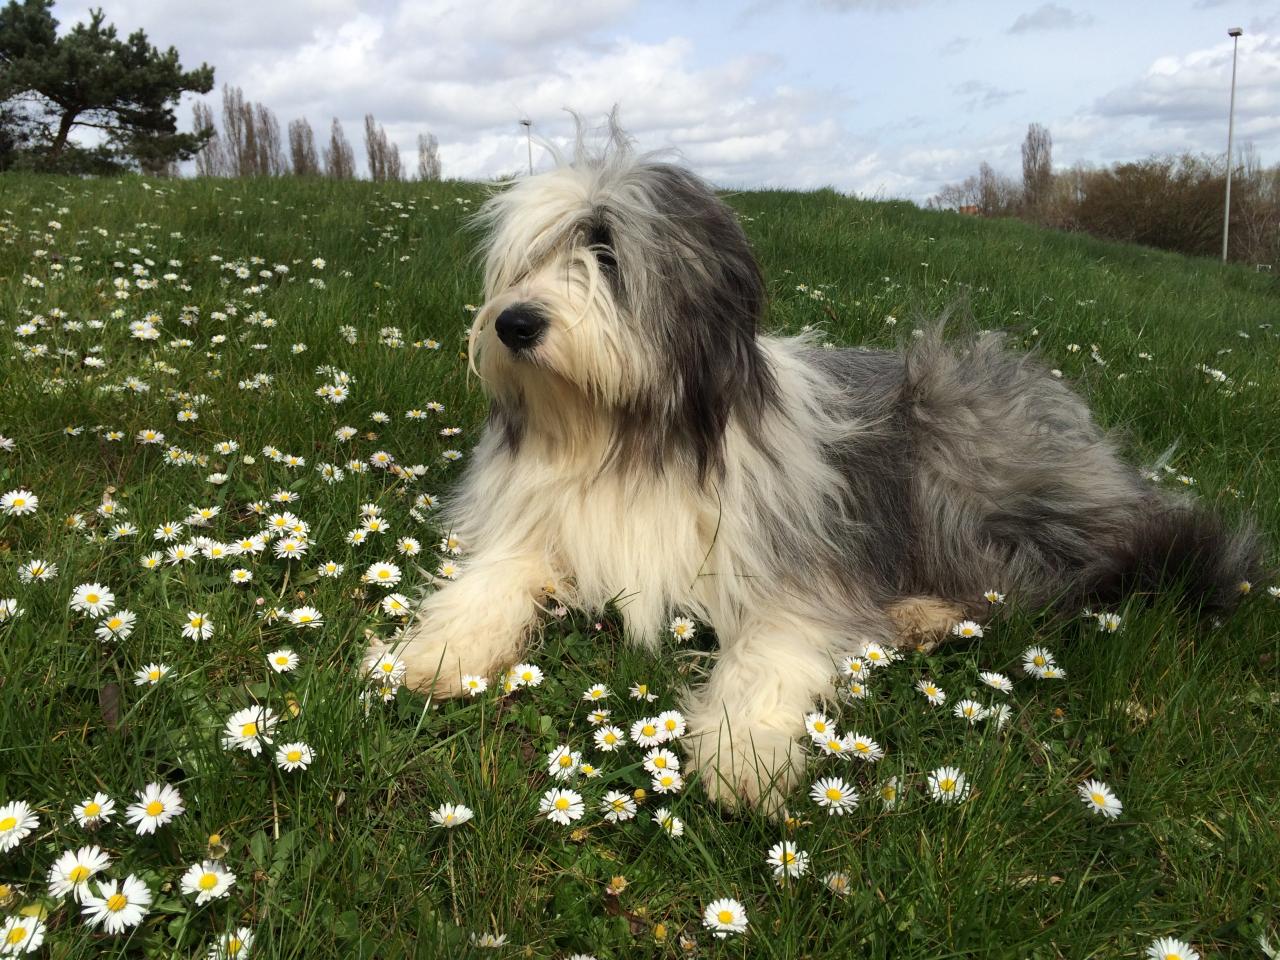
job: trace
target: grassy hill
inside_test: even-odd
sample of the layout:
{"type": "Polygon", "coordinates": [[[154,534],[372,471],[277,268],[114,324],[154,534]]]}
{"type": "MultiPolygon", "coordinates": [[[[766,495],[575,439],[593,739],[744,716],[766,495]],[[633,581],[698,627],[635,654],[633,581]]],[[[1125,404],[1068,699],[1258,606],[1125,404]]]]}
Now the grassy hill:
{"type": "MultiPolygon", "coordinates": [[[[39,825],[6,851],[0,810],[0,915],[42,914],[48,956],[205,956],[229,930],[251,929],[253,957],[680,957],[1139,957],[1157,936],[1178,936],[1208,955],[1261,957],[1257,936],[1280,929],[1278,599],[1257,583],[1238,617],[1214,630],[1159,605],[1127,608],[1114,635],[1085,620],[1051,624],[1009,603],[979,641],[908,656],[872,678],[872,697],[831,707],[840,727],[874,736],[888,753],[877,765],[813,759],[812,776],[843,775],[862,795],[856,811],[831,817],[798,790],[792,824],[722,813],[692,784],[678,795],[654,796],[637,747],[597,752],[588,713],[603,705],[620,727],[675,705],[680,688],[704,670],[713,642],[657,659],[619,645],[615,619],[595,611],[555,613],[530,659],[546,673],[539,687],[438,705],[402,689],[384,700],[359,669],[368,636],[388,636],[399,621],[360,576],[373,562],[396,562],[409,599],[440,563],[440,530],[422,496],[446,490],[482,425],[484,398],[465,372],[465,328],[481,295],[466,218],[485,195],[477,185],[0,178],[0,437],[1,493],[23,488],[40,499],[34,513],[0,515],[0,596],[22,611],[0,621],[0,806],[25,800],[39,825]],[[102,876],[142,878],[154,899],[142,924],[115,937],[96,932],[45,881],[60,853],[98,843],[113,861],[102,876]],[[304,555],[292,560],[262,553],[170,563],[164,551],[203,536],[223,544],[254,535],[285,509],[308,525],[304,555]],[[549,753],[562,744],[582,752],[603,774],[577,782],[587,813],[569,828],[538,815],[549,753]],[[124,812],[149,782],[177,786],[186,812],[142,837],[124,812]],[[278,716],[273,745],[257,756],[222,744],[231,715],[257,704],[278,716]],[[94,631],[108,618],[71,609],[77,586],[105,586],[136,620],[129,635],[100,640],[94,631]],[[227,895],[198,907],[179,879],[210,857],[237,876],[227,895]],[[746,934],[717,941],[700,924],[703,908],[720,896],[740,900],[750,921],[746,934]],[[956,807],[930,802],[923,780],[942,763],[962,768],[973,792],[956,807]],[[809,874],[780,887],[765,858],[785,838],[810,854],[809,874]],[[1087,811],[1076,790],[1090,776],[1109,783],[1125,806],[1114,821],[1087,811]],[[605,823],[597,808],[605,790],[650,790],[630,823],[605,823]],[[1058,682],[1023,677],[1020,652],[1033,643],[1051,648],[1067,676],[1058,682]],[[950,709],[964,697],[1011,706],[1008,724],[967,724],[950,709]],[[116,801],[113,820],[84,830],[72,809],[99,791],[116,801]],[[280,770],[273,747],[301,740],[315,756],[306,770],[280,770]],[[454,830],[435,827],[428,814],[444,802],[467,804],[475,818],[454,830]],[[369,503],[380,509],[387,531],[350,544],[369,503]],[[928,677],[948,692],[947,705],[932,708],[914,685],[928,677]],[[683,836],[668,836],[652,821],[659,806],[681,818],[683,836]],[[284,647],[297,653],[297,668],[277,674],[266,657],[284,647]],[[1014,678],[1008,697],[978,682],[986,669],[1014,678]],[[316,395],[335,381],[350,391],[340,405],[316,395]],[[35,559],[58,567],[47,580],[22,572],[35,559]],[[411,476],[367,465],[384,451],[411,476]],[[896,776],[901,799],[888,809],[879,791],[896,776]],[[319,612],[321,627],[292,624],[304,606],[319,612]],[[169,668],[159,683],[134,681],[153,664],[169,668]],[[600,705],[582,699],[593,683],[613,691],[600,705]],[[642,703],[627,692],[642,682],[658,699],[642,703]],[[154,536],[167,523],[184,524],[171,541],[154,536]]],[[[1280,286],[1240,267],[895,204],[857,201],[828,192],[733,194],[770,281],[773,329],[821,328],[832,343],[893,346],[946,310],[954,333],[996,327],[1078,385],[1140,463],[1177,444],[1166,484],[1185,482],[1230,515],[1253,513],[1275,542],[1280,507],[1280,286]]]]}

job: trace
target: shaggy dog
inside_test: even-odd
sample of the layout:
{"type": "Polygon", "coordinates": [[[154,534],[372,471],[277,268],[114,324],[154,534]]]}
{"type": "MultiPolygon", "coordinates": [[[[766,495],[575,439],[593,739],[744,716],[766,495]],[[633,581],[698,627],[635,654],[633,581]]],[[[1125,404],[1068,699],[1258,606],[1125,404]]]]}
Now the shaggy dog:
{"type": "Polygon", "coordinates": [[[485,204],[485,299],[470,334],[471,358],[491,402],[488,424],[446,513],[466,555],[460,576],[428,596],[396,647],[410,685],[440,696],[457,695],[462,675],[494,675],[520,658],[547,598],[590,610],[616,602],[631,641],[656,648],[674,614],[692,616],[713,628],[720,648],[708,680],[686,696],[688,754],[708,793],[726,802],[779,802],[803,767],[803,715],[832,691],[837,664],[870,644],[919,646],[935,642],[994,586],[1028,606],[1078,605],[1179,582],[1199,610],[1226,612],[1260,563],[1253,531],[1234,532],[1192,502],[1162,493],[1120,458],[1079,397],[1026,356],[1004,351],[993,333],[949,347],[936,331],[898,352],[817,349],[810,340],[761,334],[766,298],[761,272],[737,217],[702,180],[678,166],[636,154],[614,125],[606,148],[593,154],[580,137],[573,161],[515,183],[485,204]]]}

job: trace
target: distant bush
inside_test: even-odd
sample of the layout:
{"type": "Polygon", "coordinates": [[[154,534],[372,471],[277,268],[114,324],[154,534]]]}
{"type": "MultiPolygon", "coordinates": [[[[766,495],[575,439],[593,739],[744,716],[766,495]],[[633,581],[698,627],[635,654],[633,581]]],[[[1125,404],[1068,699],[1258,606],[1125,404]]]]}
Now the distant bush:
{"type": "MultiPolygon", "coordinates": [[[[1076,230],[1114,240],[1137,243],[1191,255],[1218,256],[1221,251],[1225,190],[1225,164],[1221,158],[1201,155],[1156,156],[1097,169],[1081,165],[1046,174],[1051,142],[1046,129],[1033,124],[1023,148],[1024,174],[1022,185],[995,172],[984,161],[977,176],[943,188],[927,205],[936,209],[952,209],[984,216],[1015,216],[1065,230],[1076,230]]],[[[1280,167],[1264,168],[1248,148],[1243,159],[1233,170],[1228,258],[1250,264],[1280,264],[1280,167]]]]}

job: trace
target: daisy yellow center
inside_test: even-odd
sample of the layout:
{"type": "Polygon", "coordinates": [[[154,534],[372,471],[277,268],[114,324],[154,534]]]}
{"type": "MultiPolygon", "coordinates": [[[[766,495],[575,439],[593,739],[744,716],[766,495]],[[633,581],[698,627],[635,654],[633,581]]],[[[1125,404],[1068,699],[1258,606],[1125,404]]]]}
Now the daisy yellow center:
{"type": "Polygon", "coordinates": [[[834,752],[841,752],[844,748],[843,744],[838,740],[833,739],[827,742],[828,749],[834,752]]]}
{"type": "Polygon", "coordinates": [[[786,851],[781,855],[780,860],[782,864],[787,865],[794,863],[796,859],[795,854],[789,851],[786,851]]]}
{"type": "Polygon", "coordinates": [[[1185,960],[1180,954],[1174,953],[1166,953],[1164,956],[1164,960],[1185,960]]]}
{"type": "Polygon", "coordinates": [[[309,622],[314,618],[309,614],[301,614],[298,618],[300,622],[309,622]]]}
{"type": "Polygon", "coordinates": [[[925,691],[928,696],[935,696],[937,692],[937,688],[931,685],[926,687],[925,691]]]}
{"type": "Polygon", "coordinates": [[[1095,792],[1090,795],[1093,803],[1099,806],[1104,806],[1106,802],[1105,797],[1100,793],[1095,792]]]}
{"type": "Polygon", "coordinates": [[[289,659],[287,656],[282,655],[276,657],[276,662],[281,665],[287,664],[289,659]]]}
{"type": "Polygon", "coordinates": [[[520,675],[521,680],[527,683],[532,681],[533,675],[531,671],[525,671],[520,675]]]}
{"type": "Polygon", "coordinates": [[[684,625],[678,625],[675,629],[675,633],[679,636],[683,636],[687,629],[684,625]]]}
{"type": "Polygon", "coordinates": [[[301,751],[295,749],[287,752],[286,757],[289,762],[296,763],[300,761],[302,757],[301,751]]]}
{"type": "Polygon", "coordinates": [[[669,774],[663,777],[662,777],[660,782],[665,786],[670,786],[674,782],[674,778],[669,774]]]}
{"type": "Polygon", "coordinates": [[[6,943],[10,945],[15,945],[24,941],[27,937],[27,931],[24,926],[18,925],[11,930],[6,937],[6,943]]]}
{"type": "Polygon", "coordinates": [[[557,810],[563,811],[568,809],[569,805],[569,800],[565,797],[560,797],[555,800],[554,805],[557,810]]]}
{"type": "Polygon", "coordinates": [[[732,923],[734,917],[732,912],[728,910],[722,910],[718,912],[717,917],[718,923],[726,925],[732,923]]]}
{"type": "Polygon", "coordinates": [[[827,798],[832,801],[836,801],[842,798],[842,793],[838,788],[830,787],[824,792],[827,798]]]}
{"type": "Polygon", "coordinates": [[[559,758],[558,762],[560,767],[565,768],[573,766],[573,760],[571,756],[567,755],[564,755],[559,758]]]}
{"type": "Polygon", "coordinates": [[[109,629],[114,630],[119,629],[123,622],[121,618],[117,617],[111,617],[108,622],[107,625],[109,629]]]}
{"type": "Polygon", "coordinates": [[[881,791],[882,798],[887,801],[893,801],[896,797],[896,787],[890,786],[886,786],[881,791]]]}
{"type": "Polygon", "coordinates": [[[382,579],[388,578],[390,574],[389,571],[383,570],[378,572],[378,577],[382,579]]]}
{"type": "Polygon", "coordinates": [[[72,883],[81,883],[91,875],[91,871],[86,867],[82,865],[76,865],[73,869],[68,872],[67,877],[68,881],[72,883]]]}
{"type": "Polygon", "coordinates": [[[247,722],[242,727],[242,737],[249,737],[256,736],[258,732],[258,728],[256,722],[247,722]]]}
{"type": "Polygon", "coordinates": [[[25,505],[27,499],[20,497],[13,499],[13,504],[17,507],[21,507],[25,505]]]}
{"type": "Polygon", "coordinates": [[[93,817],[98,815],[101,811],[101,805],[91,800],[89,803],[85,804],[83,812],[86,817],[93,817]]]}
{"type": "Polygon", "coordinates": [[[653,762],[655,767],[662,769],[666,768],[667,764],[667,761],[665,757],[660,756],[655,758],[653,762]]]}
{"type": "Polygon", "coordinates": [[[674,731],[677,727],[677,723],[673,720],[668,719],[663,726],[669,731],[674,731]]]}
{"type": "Polygon", "coordinates": [[[826,724],[821,721],[816,721],[814,724],[815,731],[820,732],[825,732],[826,728],[826,724]]]}
{"type": "Polygon", "coordinates": [[[88,593],[85,598],[86,602],[91,604],[95,604],[99,602],[99,595],[95,593],[88,593]]]}
{"type": "Polygon", "coordinates": [[[115,893],[106,900],[106,905],[109,910],[113,912],[119,912],[128,906],[128,899],[123,893],[115,893]]]}
{"type": "Polygon", "coordinates": [[[856,749],[861,752],[868,752],[870,748],[868,744],[862,742],[858,742],[854,744],[856,749]]]}
{"type": "Polygon", "coordinates": [[[395,667],[394,663],[386,662],[380,665],[384,673],[391,673],[394,671],[395,667]]]}
{"type": "Polygon", "coordinates": [[[218,876],[210,871],[202,874],[198,882],[199,888],[206,891],[213,889],[218,884],[218,876]]]}
{"type": "Polygon", "coordinates": [[[1042,655],[1036,655],[1033,659],[1033,663],[1037,666],[1042,667],[1047,663],[1046,658],[1042,655]]]}
{"type": "Polygon", "coordinates": [[[952,792],[956,786],[956,782],[953,778],[948,777],[940,779],[939,783],[939,788],[944,792],[952,792]]]}
{"type": "Polygon", "coordinates": [[[233,936],[228,940],[227,947],[228,954],[233,957],[238,956],[242,948],[243,944],[239,938],[233,936]]]}
{"type": "Polygon", "coordinates": [[[649,724],[645,724],[642,728],[642,733],[646,736],[652,736],[656,734],[656,729],[653,725],[649,724]]]}
{"type": "Polygon", "coordinates": [[[164,806],[162,802],[158,800],[152,800],[145,808],[147,815],[154,817],[160,815],[164,810],[164,806]]]}
{"type": "Polygon", "coordinates": [[[12,830],[17,824],[17,818],[11,816],[0,820],[0,832],[6,832],[12,830]]]}
{"type": "Polygon", "coordinates": [[[203,618],[197,617],[191,619],[190,624],[193,627],[200,627],[203,622],[203,618]]]}
{"type": "MultiPolygon", "coordinates": [[[[161,673],[158,669],[154,669],[148,672],[148,678],[153,681],[159,680],[161,673]]],[[[86,808],[86,813],[89,813],[88,808],[86,808]]]]}

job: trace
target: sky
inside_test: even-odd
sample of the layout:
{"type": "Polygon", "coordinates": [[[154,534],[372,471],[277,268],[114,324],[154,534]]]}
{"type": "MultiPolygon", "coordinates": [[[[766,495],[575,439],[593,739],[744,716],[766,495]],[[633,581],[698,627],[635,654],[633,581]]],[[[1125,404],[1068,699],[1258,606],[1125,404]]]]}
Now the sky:
{"type": "MultiPolygon", "coordinates": [[[[524,118],[535,135],[563,145],[574,129],[569,109],[596,123],[616,104],[624,127],[642,149],[669,149],[704,177],[723,187],[833,188],[862,196],[925,201],[942,186],[974,174],[981,162],[1020,178],[1020,143],[1033,121],[1051,130],[1055,168],[1112,162],[1171,152],[1225,153],[1233,54],[1227,28],[1241,26],[1235,111],[1236,149],[1248,142],[1268,165],[1280,163],[1280,4],[1226,0],[969,0],[586,0],[97,0],[88,4],[57,2],[53,10],[65,30],[99,4],[122,34],[142,27],[157,47],[177,46],[184,66],[214,65],[217,89],[205,98],[219,111],[221,85],[231,84],[273,109],[282,124],[305,115],[323,144],[332,117],[340,119],[363,167],[363,116],[372,113],[400,148],[405,169],[416,170],[418,134],[436,135],[445,177],[487,179],[528,169],[524,118]]],[[[180,128],[190,129],[192,95],[183,96],[180,128]]],[[[553,161],[535,142],[535,169],[553,161]]]]}

